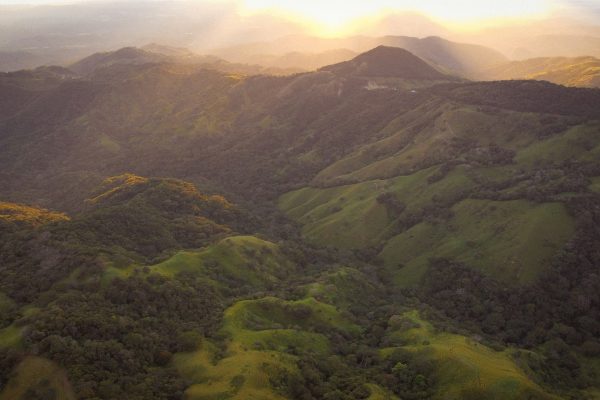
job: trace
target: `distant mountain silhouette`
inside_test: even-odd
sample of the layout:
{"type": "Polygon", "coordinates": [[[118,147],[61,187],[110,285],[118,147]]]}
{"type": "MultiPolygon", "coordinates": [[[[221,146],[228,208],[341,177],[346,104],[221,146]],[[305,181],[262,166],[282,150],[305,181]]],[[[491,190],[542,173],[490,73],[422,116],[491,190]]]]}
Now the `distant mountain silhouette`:
{"type": "MultiPolygon", "coordinates": [[[[281,66],[273,61],[294,52],[305,54],[321,54],[335,50],[341,55],[345,54],[346,58],[337,61],[346,61],[352,58],[352,52],[361,53],[381,45],[391,47],[397,47],[405,49],[424,60],[448,73],[469,77],[473,72],[492,67],[509,61],[504,55],[488,47],[465,43],[454,42],[435,36],[421,38],[406,36],[385,36],[377,37],[357,36],[342,38],[323,38],[298,35],[279,38],[273,42],[253,43],[245,44],[222,49],[216,49],[212,53],[231,62],[254,63],[272,66],[281,66]]],[[[296,56],[295,65],[288,64],[284,66],[306,69],[322,67],[328,65],[328,58],[322,57],[321,64],[315,66],[314,62],[308,63],[296,56]]]]}
{"type": "Polygon", "coordinates": [[[196,54],[187,49],[155,44],[150,44],[141,48],[133,47],[126,47],[115,51],[95,53],[74,63],[69,66],[70,70],[82,76],[90,76],[101,70],[109,68],[114,73],[113,67],[132,66],[148,64],[175,64],[193,66],[237,74],[250,75],[264,74],[277,75],[283,75],[300,72],[296,69],[287,69],[274,67],[270,68],[260,65],[234,64],[214,56],[196,54]]]}
{"type": "Polygon", "coordinates": [[[339,75],[352,76],[385,77],[389,77],[407,79],[434,80],[447,79],[448,76],[438,71],[421,59],[406,50],[400,48],[383,46],[378,47],[360,55],[349,61],[344,62],[321,68],[322,71],[329,71],[339,75]]]}
{"type": "Polygon", "coordinates": [[[496,66],[496,67],[481,71],[476,77],[480,79],[489,80],[501,80],[524,79],[544,80],[550,82],[567,86],[590,87],[600,87],[600,59],[592,57],[579,57],[575,58],[561,57],[550,57],[546,58],[537,58],[520,61],[514,61],[496,66]]]}

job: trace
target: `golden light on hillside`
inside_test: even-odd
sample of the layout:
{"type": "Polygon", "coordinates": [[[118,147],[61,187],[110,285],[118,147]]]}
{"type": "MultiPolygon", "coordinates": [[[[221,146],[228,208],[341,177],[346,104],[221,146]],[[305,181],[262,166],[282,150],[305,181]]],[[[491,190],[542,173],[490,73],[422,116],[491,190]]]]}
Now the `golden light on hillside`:
{"type": "Polygon", "coordinates": [[[478,0],[457,0],[451,1],[429,0],[372,0],[368,1],[352,0],[242,0],[243,9],[247,12],[268,12],[284,15],[311,27],[319,33],[333,36],[350,32],[365,19],[395,12],[414,12],[421,13],[437,21],[452,25],[470,27],[492,21],[520,18],[528,18],[546,15],[559,4],[559,0],[504,0],[500,1],[478,0]]]}

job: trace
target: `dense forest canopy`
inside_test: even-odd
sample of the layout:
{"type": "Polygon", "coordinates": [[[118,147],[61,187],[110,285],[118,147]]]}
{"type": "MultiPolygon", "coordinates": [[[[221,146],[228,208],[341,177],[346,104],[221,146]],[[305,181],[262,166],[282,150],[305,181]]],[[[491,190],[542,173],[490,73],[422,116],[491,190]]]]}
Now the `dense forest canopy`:
{"type": "Polygon", "coordinates": [[[9,399],[561,399],[595,399],[600,390],[600,89],[568,88],[540,80],[471,82],[399,48],[379,47],[350,60],[314,71],[283,76],[251,75],[202,63],[184,62],[131,49],[97,55],[77,63],[73,69],[46,68],[0,75],[0,400],[9,399]]]}

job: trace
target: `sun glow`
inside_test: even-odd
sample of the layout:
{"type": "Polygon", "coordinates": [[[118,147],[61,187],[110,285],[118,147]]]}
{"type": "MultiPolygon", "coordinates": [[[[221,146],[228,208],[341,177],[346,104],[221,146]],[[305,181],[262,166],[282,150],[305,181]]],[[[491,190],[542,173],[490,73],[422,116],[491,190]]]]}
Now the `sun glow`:
{"type": "Polygon", "coordinates": [[[547,15],[556,8],[558,0],[455,0],[451,1],[431,0],[314,0],[242,0],[242,7],[247,13],[268,12],[289,17],[306,25],[323,34],[332,36],[344,34],[354,30],[364,21],[378,16],[395,12],[414,12],[423,14],[436,21],[457,27],[463,26],[468,28],[498,20],[529,18],[547,15]]]}

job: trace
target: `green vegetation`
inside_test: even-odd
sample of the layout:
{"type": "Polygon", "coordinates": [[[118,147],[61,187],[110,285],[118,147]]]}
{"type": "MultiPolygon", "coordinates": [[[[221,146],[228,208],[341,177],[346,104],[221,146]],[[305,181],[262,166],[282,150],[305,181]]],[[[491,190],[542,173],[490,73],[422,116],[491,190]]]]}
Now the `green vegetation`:
{"type": "Polygon", "coordinates": [[[217,349],[211,349],[209,344],[204,341],[203,346],[208,348],[192,353],[180,354],[175,356],[174,361],[178,369],[193,382],[186,392],[186,397],[192,400],[197,400],[214,398],[235,399],[259,398],[264,399],[286,399],[281,395],[277,394],[269,384],[269,370],[274,367],[293,368],[294,364],[291,356],[274,352],[247,350],[239,349],[232,345],[229,356],[213,362],[217,349]]]}
{"type": "Polygon", "coordinates": [[[592,191],[599,192],[600,194],[600,177],[596,177],[592,179],[592,184],[591,182],[590,188],[592,191]]]}
{"type": "Polygon", "coordinates": [[[334,306],[322,303],[310,298],[294,302],[285,302],[276,298],[264,298],[259,300],[238,302],[225,312],[223,331],[229,335],[234,340],[245,346],[258,346],[263,348],[281,351],[296,347],[322,354],[329,351],[326,337],[321,334],[311,332],[330,332],[335,330],[349,334],[358,334],[360,329],[340,316],[334,306]]]}
{"type": "Polygon", "coordinates": [[[344,248],[364,248],[377,245],[391,235],[395,228],[394,221],[403,213],[417,213],[425,207],[434,203],[436,198],[453,197],[472,185],[462,168],[458,168],[439,181],[432,184],[428,183],[428,178],[436,174],[436,169],[432,168],[409,176],[403,176],[389,180],[379,180],[326,189],[306,188],[286,194],[280,198],[279,205],[290,216],[303,224],[303,233],[311,240],[344,248]],[[381,200],[381,195],[392,193],[398,208],[394,209],[381,200]]]}
{"type": "Polygon", "coordinates": [[[181,275],[191,276],[201,279],[215,288],[228,293],[238,293],[250,290],[272,288],[282,280],[293,272],[295,267],[281,252],[277,245],[254,236],[230,236],[200,250],[190,250],[180,251],[157,264],[146,266],[135,264],[130,264],[120,267],[110,264],[104,270],[102,281],[105,284],[117,278],[125,279],[141,275],[146,276],[153,273],[171,279],[181,275]]]}
{"type": "Polygon", "coordinates": [[[422,61],[405,52],[381,49],[351,62],[317,72],[281,77],[240,75],[204,70],[190,64],[142,63],[146,53],[129,50],[90,59],[86,79],[39,78],[45,73],[1,75],[0,105],[0,175],[0,260],[0,385],[3,398],[158,399],[288,399],[292,400],[439,399],[581,399],[597,391],[600,323],[600,207],[599,91],[567,88],[544,82],[464,82],[423,67],[422,61]],[[129,54],[136,62],[112,62],[129,54]]]}
{"type": "Polygon", "coordinates": [[[303,234],[308,240],[341,248],[365,251],[373,258],[376,252],[401,286],[416,285],[425,273],[430,257],[443,257],[458,260],[506,282],[532,283],[572,236],[575,222],[564,206],[556,202],[587,192],[589,183],[582,176],[594,173],[600,150],[600,131],[596,123],[572,126],[570,118],[519,112],[494,110],[481,107],[458,107],[452,103],[431,102],[389,123],[380,133],[383,137],[332,164],[317,175],[312,184],[325,187],[307,187],[281,195],[278,206],[301,225],[303,234]],[[394,178],[372,180],[402,174],[394,178]],[[348,185],[339,184],[359,181],[348,185]]]}
{"type": "Polygon", "coordinates": [[[0,400],[51,398],[58,400],[74,400],[76,397],[69,383],[67,376],[63,370],[54,363],[46,359],[38,357],[27,357],[16,368],[15,374],[0,393],[0,400]]]}
{"type": "Polygon", "coordinates": [[[385,207],[376,202],[375,188],[383,182],[371,182],[367,184],[360,184],[325,190],[307,188],[284,195],[280,201],[280,207],[297,220],[304,223],[303,233],[314,241],[338,246],[344,248],[361,248],[378,243],[381,235],[385,234],[388,219],[385,207]]]}
{"type": "Polygon", "coordinates": [[[596,124],[581,126],[577,126],[569,130],[562,135],[553,137],[539,141],[519,151],[515,157],[515,161],[520,164],[528,165],[543,164],[558,164],[567,160],[585,162],[593,161],[597,160],[600,155],[600,126],[596,124]]]}
{"type": "Polygon", "coordinates": [[[371,400],[394,400],[398,399],[397,397],[392,394],[388,391],[376,385],[371,384],[367,385],[367,386],[370,391],[370,396],[366,399],[371,400]]]}
{"type": "Polygon", "coordinates": [[[268,399],[285,399],[270,383],[274,371],[296,371],[297,354],[309,353],[324,357],[331,353],[329,340],[324,333],[329,335],[332,331],[341,330],[354,335],[359,333],[358,328],[341,317],[334,307],[309,298],[300,301],[288,302],[275,298],[265,298],[258,300],[247,300],[238,302],[225,311],[221,333],[228,338],[226,349],[220,350],[207,341],[202,341],[198,351],[175,355],[174,362],[177,368],[195,383],[185,392],[190,399],[220,398],[233,399],[261,398],[268,399]]]}
{"type": "MultiPolygon", "coordinates": [[[[440,399],[463,399],[468,398],[489,399],[521,399],[525,398],[554,399],[555,397],[547,394],[524,373],[513,361],[508,351],[495,351],[478,342],[477,339],[448,333],[436,333],[432,325],[420,318],[417,312],[413,311],[393,318],[400,329],[391,330],[389,339],[391,343],[400,343],[401,347],[415,353],[420,357],[433,362],[436,367],[437,382],[436,393],[433,398],[440,399]]],[[[394,346],[383,350],[385,355],[393,352],[394,346]]]]}
{"type": "Polygon", "coordinates": [[[278,205],[295,219],[303,224],[303,234],[313,241],[345,248],[365,248],[383,244],[381,256],[386,266],[399,275],[397,280],[405,285],[417,283],[426,269],[428,259],[432,257],[448,257],[463,261],[497,278],[513,282],[531,282],[540,272],[547,261],[557,252],[572,235],[574,228],[572,219],[560,203],[535,204],[524,200],[516,201],[464,200],[448,207],[447,215],[435,218],[435,210],[430,207],[442,203],[447,199],[460,199],[461,193],[474,187],[473,175],[459,166],[437,182],[428,183],[428,178],[438,172],[430,169],[408,176],[386,181],[372,181],[346,186],[325,189],[305,188],[282,196],[278,205]],[[392,195],[397,208],[381,202],[381,196],[384,192],[392,195]],[[398,235],[393,235],[394,231],[411,221],[418,222],[398,235]],[[419,223],[419,213],[428,212],[430,216],[419,223]]]}
{"type": "Polygon", "coordinates": [[[126,174],[106,179],[97,191],[86,202],[89,206],[89,211],[72,221],[76,228],[87,236],[96,235],[95,245],[110,247],[119,247],[132,253],[142,253],[146,256],[157,256],[167,249],[182,247],[201,247],[215,239],[232,233],[233,229],[240,228],[245,223],[244,216],[239,210],[221,196],[207,196],[198,192],[195,186],[189,183],[172,179],[149,179],[130,174],[126,174]]]}
{"type": "Polygon", "coordinates": [[[387,267],[396,273],[396,278],[401,285],[417,284],[428,268],[428,259],[435,257],[442,257],[460,261],[502,281],[511,282],[530,283],[537,277],[554,254],[561,249],[574,232],[574,223],[561,203],[536,204],[520,200],[499,202],[482,200],[465,200],[452,207],[452,217],[444,224],[425,222],[416,225],[390,240],[382,250],[382,257],[387,267]]]}
{"type": "Polygon", "coordinates": [[[14,302],[7,296],[4,293],[0,292],[0,313],[4,314],[9,312],[14,306],[14,302]]]}
{"type": "Polygon", "coordinates": [[[287,275],[293,267],[281,253],[276,244],[251,236],[233,236],[224,239],[217,243],[203,250],[194,252],[187,251],[181,252],[161,263],[151,267],[151,271],[170,277],[182,272],[186,272],[198,275],[204,274],[213,278],[219,285],[223,285],[230,281],[241,285],[248,285],[255,288],[273,285],[287,275]]]}
{"type": "Polygon", "coordinates": [[[368,306],[360,301],[361,298],[376,298],[379,290],[381,290],[373,280],[373,278],[355,268],[343,267],[339,267],[334,271],[323,274],[314,280],[316,281],[309,284],[304,287],[306,296],[311,297],[328,304],[333,304],[343,308],[357,307],[357,303],[364,307],[368,306]]]}
{"type": "Polygon", "coordinates": [[[316,177],[312,183],[328,185],[393,177],[399,175],[409,175],[421,169],[443,163],[467,163],[479,166],[507,165],[511,163],[513,153],[534,143],[547,132],[565,129],[569,126],[568,117],[543,117],[538,114],[496,110],[492,111],[473,106],[459,106],[451,102],[437,101],[428,102],[416,110],[394,120],[378,134],[378,139],[325,168],[316,177]]]}
{"type": "Polygon", "coordinates": [[[68,217],[62,213],[54,212],[43,209],[16,204],[12,203],[0,202],[0,223],[19,225],[24,225],[24,224],[37,227],[48,223],[68,220],[68,217]]]}
{"type": "Polygon", "coordinates": [[[0,330],[0,348],[12,348],[17,347],[21,344],[22,334],[22,329],[13,325],[12,325],[0,330]]]}

